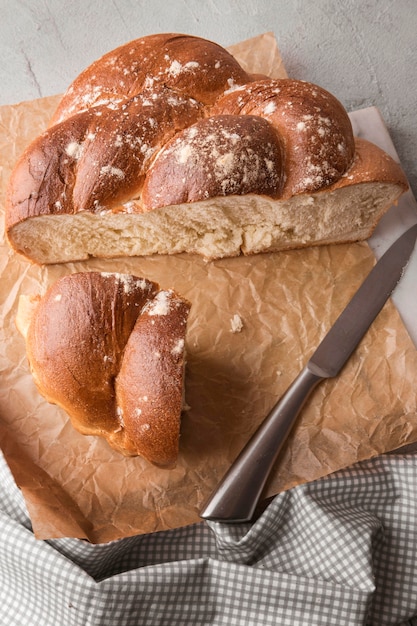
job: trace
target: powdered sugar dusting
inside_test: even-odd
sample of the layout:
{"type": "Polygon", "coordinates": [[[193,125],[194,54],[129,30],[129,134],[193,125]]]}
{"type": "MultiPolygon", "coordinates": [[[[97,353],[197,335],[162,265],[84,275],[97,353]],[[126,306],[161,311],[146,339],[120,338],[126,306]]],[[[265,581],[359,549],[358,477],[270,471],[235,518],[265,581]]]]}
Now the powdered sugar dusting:
{"type": "Polygon", "coordinates": [[[152,287],[152,283],[144,278],[139,278],[135,276],[129,274],[113,272],[101,272],[101,277],[109,277],[113,278],[119,282],[123,287],[124,292],[128,294],[132,292],[136,289],[139,289],[143,291],[150,291],[152,287]]]}
{"type": "Polygon", "coordinates": [[[267,116],[272,114],[276,109],[277,107],[275,102],[271,100],[271,101],[266,104],[263,110],[263,114],[267,116]]]}
{"type": "Polygon", "coordinates": [[[114,176],[117,178],[122,179],[126,178],[124,173],[121,169],[114,167],[110,165],[105,165],[107,166],[102,166],[100,170],[100,175],[107,175],[114,176]]]}
{"type": "Polygon", "coordinates": [[[168,291],[161,291],[156,294],[154,299],[147,305],[146,310],[149,316],[164,316],[169,314],[172,309],[172,292],[168,291]]]}
{"type": "Polygon", "coordinates": [[[83,151],[83,146],[80,144],[76,142],[71,142],[66,146],[65,151],[65,153],[72,158],[76,160],[80,159],[81,156],[83,151]]]}
{"type": "Polygon", "coordinates": [[[178,61],[174,59],[166,72],[171,76],[175,77],[179,76],[182,72],[191,70],[199,68],[199,63],[195,61],[190,61],[185,64],[182,64],[178,61]]]}
{"type": "Polygon", "coordinates": [[[175,342],[173,347],[171,351],[172,355],[177,356],[178,354],[178,356],[182,354],[184,350],[184,343],[185,343],[183,338],[178,338],[175,342]]]}

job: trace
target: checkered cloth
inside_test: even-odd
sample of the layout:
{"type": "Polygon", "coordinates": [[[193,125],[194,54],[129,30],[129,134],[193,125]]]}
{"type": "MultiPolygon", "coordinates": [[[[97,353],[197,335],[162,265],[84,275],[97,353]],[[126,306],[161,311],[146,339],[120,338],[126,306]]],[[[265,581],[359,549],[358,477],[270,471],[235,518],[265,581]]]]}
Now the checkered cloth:
{"type": "Polygon", "coordinates": [[[135,537],[101,545],[94,545],[75,539],[40,541],[34,538],[24,502],[4,460],[0,460],[0,523],[1,537],[0,574],[0,622],[2,626],[259,626],[296,626],[417,625],[417,588],[417,454],[383,456],[279,495],[254,524],[230,525],[203,522],[183,529],[135,537]]]}

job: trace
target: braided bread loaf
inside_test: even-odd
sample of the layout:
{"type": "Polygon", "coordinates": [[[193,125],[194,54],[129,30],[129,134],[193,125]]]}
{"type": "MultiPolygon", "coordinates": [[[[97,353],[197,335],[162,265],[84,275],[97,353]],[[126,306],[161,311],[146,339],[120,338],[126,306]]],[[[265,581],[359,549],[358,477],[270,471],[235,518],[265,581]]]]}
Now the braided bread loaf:
{"type": "Polygon", "coordinates": [[[187,301],[172,291],[160,290],[156,283],[129,275],[88,272],[81,272],[63,277],[53,284],[42,298],[21,296],[16,324],[26,340],[27,354],[33,376],[40,393],[50,402],[59,405],[68,413],[75,428],[84,434],[103,436],[112,447],[125,455],[140,455],[158,466],[172,466],[177,458],[179,442],[180,418],[183,405],[184,345],[187,320],[190,306],[187,301]]]}
{"type": "Polygon", "coordinates": [[[353,137],[350,121],[344,108],[334,96],[316,85],[292,79],[275,80],[247,74],[232,56],[217,44],[193,36],[158,34],[133,41],[109,53],[91,65],[73,82],[61,101],[48,129],[29,146],[15,166],[9,185],[6,214],[6,233],[14,249],[37,263],[54,263],[85,259],[91,256],[107,257],[188,252],[201,254],[209,259],[320,244],[367,239],[379,219],[408,186],[401,168],[376,146],[353,137]]]}

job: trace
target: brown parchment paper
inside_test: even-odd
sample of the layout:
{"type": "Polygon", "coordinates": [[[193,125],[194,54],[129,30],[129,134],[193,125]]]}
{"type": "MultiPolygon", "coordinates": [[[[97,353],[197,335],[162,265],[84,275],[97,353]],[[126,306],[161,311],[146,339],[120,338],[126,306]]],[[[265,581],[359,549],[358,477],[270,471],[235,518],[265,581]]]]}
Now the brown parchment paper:
{"type": "MultiPolygon", "coordinates": [[[[192,255],[89,262],[41,268],[30,264],[11,251],[1,235],[0,248],[0,369],[0,444],[15,479],[24,495],[37,538],[78,537],[94,542],[105,542],[128,536],[197,523],[200,508],[258,424],[296,376],[320,340],[375,262],[367,244],[340,245],[208,262],[192,255]],[[140,458],[125,458],[110,449],[104,441],[76,433],[63,411],[45,402],[37,392],[28,369],[23,341],[14,325],[19,294],[42,292],[62,274],[82,270],[123,271],[157,280],[163,287],[176,289],[192,302],[187,341],[186,401],[190,407],[183,416],[180,457],[175,470],[157,469],[140,458]],[[243,325],[239,332],[232,332],[232,321],[237,314],[243,325]]],[[[319,386],[300,417],[268,484],[268,496],[323,476],[351,464],[417,441],[416,351],[393,304],[389,301],[340,376],[319,386]]],[[[0,108],[0,202],[3,221],[5,187],[13,163],[30,140],[45,128],[59,98],[53,97],[0,108]]],[[[269,33],[233,47],[232,51],[252,72],[286,76],[274,37],[269,33]]]]}

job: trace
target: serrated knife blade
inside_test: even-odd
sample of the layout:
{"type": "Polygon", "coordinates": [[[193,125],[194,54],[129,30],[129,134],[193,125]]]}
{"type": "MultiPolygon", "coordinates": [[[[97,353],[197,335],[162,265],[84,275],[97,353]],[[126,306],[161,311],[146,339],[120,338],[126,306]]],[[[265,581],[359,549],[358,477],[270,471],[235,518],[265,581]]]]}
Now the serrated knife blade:
{"type": "Polygon", "coordinates": [[[247,522],[252,520],[257,506],[268,478],[280,452],[301,410],[311,393],[322,380],[337,376],[398,284],[413,251],[417,236],[417,224],[414,224],[393,243],[375,265],[355,294],[321,342],[296,379],[273,408],[238,456],[202,509],[200,514],[203,519],[227,522],[247,522]]]}

